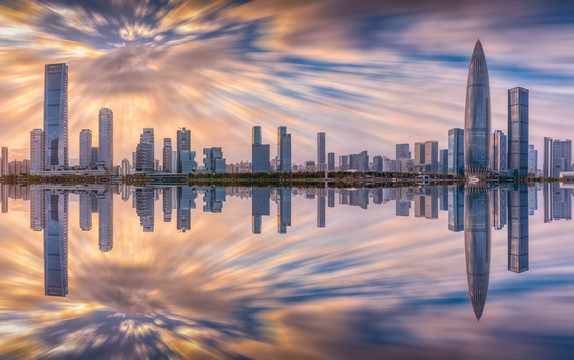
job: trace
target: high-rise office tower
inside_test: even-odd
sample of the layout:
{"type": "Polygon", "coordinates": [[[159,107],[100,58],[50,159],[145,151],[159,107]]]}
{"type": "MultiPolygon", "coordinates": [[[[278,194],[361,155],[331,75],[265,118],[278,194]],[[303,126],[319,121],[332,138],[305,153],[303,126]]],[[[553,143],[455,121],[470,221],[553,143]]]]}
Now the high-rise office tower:
{"type": "Polygon", "coordinates": [[[439,152],[439,173],[442,174],[448,174],[448,149],[441,149],[439,152]]]}
{"type": "Polygon", "coordinates": [[[325,170],[326,160],[326,136],[324,132],[318,132],[317,135],[317,167],[319,171],[325,170]]]}
{"type": "Polygon", "coordinates": [[[349,169],[353,169],[359,171],[368,171],[369,169],[369,158],[368,153],[367,151],[363,151],[358,154],[353,154],[349,155],[349,169]]]}
{"type": "Polygon", "coordinates": [[[415,153],[414,164],[415,166],[420,165],[424,165],[426,157],[425,156],[425,143],[423,142],[418,142],[416,143],[415,144],[415,153]]]}
{"type": "MultiPolygon", "coordinates": [[[[108,173],[112,172],[113,166],[113,113],[110,109],[106,108],[99,109],[99,162],[103,163],[104,166],[108,173]]],[[[152,130],[152,146],[153,144],[153,128],[152,130]]]]}
{"type": "Polygon", "coordinates": [[[373,159],[373,164],[372,171],[378,172],[382,172],[383,170],[383,157],[381,156],[374,156],[373,159]]]}
{"type": "Polygon", "coordinates": [[[528,90],[520,87],[518,87],[508,90],[508,169],[516,172],[517,176],[523,177],[528,175],[528,152],[529,130],[529,94],[528,90]]]}
{"type": "Polygon", "coordinates": [[[79,211],[80,219],[79,221],[81,230],[85,231],[89,231],[92,227],[92,201],[94,201],[92,194],[86,191],[80,193],[79,200],[79,211]]]}
{"type": "Polygon", "coordinates": [[[335,169],[335,153],[331,152],[330,151],[327,155],[327,170],[330,171],[334,171],[335,169]]]}
{"type": "Polygon", "coordinates": [[[340,155],[339,158],[339,169],[340,171],[344,171],[349,169],[349,156],[347,155],[340,155]]]}
{"type": "Polygon", "coordinates": [[[164,172],[172,173],[173,172],[172,163],[172,149],[171,138],[164,138],[163,145],[163,166],[162,168],[164,172]]]}
{"type": "Polygon", "coordinates": [[[221,147],[214,147],[210,148],[204,148],[203,152],[205,156],[203,161],[207,172],[216,173],[225,173],[226,169],[226,160],[223,156],[221,147]]]}
{"type": "Polygon", "coordinates": [[[544,140],[544,166],[543,173],[544,177],[559,177],[561,172],[572,171],[572,166],[571,158],[572,154],[572,144],[571,140],[559,141],[561,140],[553,140],[547,137],[544,140]]]}
{"type": "Polygon", "coordinates": [[[411,154],[409,148],[409,144],[396,144],[396,159],[409,159],[411,158],[411,154]]]}
{"type": "Polygon", "coordinates": [[[270,198],[270,192],[269,188],[252,188],[252,232],[255,234],[260,234],[262,225],[262,216],[266,216],[270,215],[270,206],[269,202],[270,198]]]}
{"type": "Polygon", "coordinates": [[[45,156],[44,152],[45,150],[45,142],[44,131],[40,129],[33,129],[30,134],[30,153],[31,173],[39,172],[44,170],[44,166],[45,156]]]}
{"type": "Polygon", "coordinates": [[[195,171],[197,167],[197,163],[195,161],[195,157],[196,153],[190,150],[191,142],[191,135],[190,131],[184,127],[180,130],[177,131],[177,155],[176,159],[177,165],[177,172],[187,174],[191,173],[195,171]]]}
{"type": "Polygon", "coordinates": [[[277,153],[278,163],[278,172],[291,172],[291,134],[288,134],[285,126],[281,126],[278,128],[277,139],[277,145],[278,149],[277,153]]]}
{"type": "Polygon", "coordinates": [[[58,296],[65,297],[68,293],[68,194],[57,190],[49,190],[45,192],[45,225],[43,237],[44,239],[44,265],[45,287],[45,295],[50,296],[58,296]]]}
{"type": "Polygon", "coordinates": [[[113,193],[110,187],[106,187],[103,195],[98,196],[99,206],[99,226],[98,238],[99,250],[102,252],[108,252],[112,250],[113,246],[113,193]]]}
{"type": "Polygon", "coordinates": [[[507,138],[505,134],[500,130],[496,130],[492,135],[491,148],[491,169],[499,171],[507,170],[507,163],[508,165],[507,156],[507,138]]]}
{"type": "MultiPolygon", "coordinates": [[[[140,142],[136,148],[136,162],[135,166],[137,172],[153,172],[154,168],[154,132],[153,128],[144,128],[143,132],[140,136],[140,142]]],[[[101,154],[101,148],[100,151],[101,154]]]]}
{"type": "Polygon", "coordinates": [[[121,164],[121,170],[120,174],[124,176],[129,175],[130,173],[131,166],[129,161],[127,158],[123,158],[121,164]]]}
{"type": "Polygon", "coordinates": [[[270,144],[262,144],[261,126],[253,126],[252,131],[252,173],[263,172],[270,172],[270,144]]]}
{"type": "Polygon", "coordinates": [[[538,176],[538,152],[534,147],[534,145],[530,144],[528,146],[528,173],[533,175],[531,176],[538,176]]]}
{"type": "Polygon", "coordinates": [[[528,189],[527,184],[517,184],[515,189],[508,191],[508,270],[519,273],[529,270],[529,256],[528,201],[528,189]]]}
{"type": "Polygon", "coordinates": [[[45,155],[45,165],[46,169],[60,169],[68,167],[68,68],[66,64],[61,63],[59,64],[51,64],[45,65],[44,111],[45,155]]]}
{"type": "Polygon", "coordinates": [[[80,157],[79,161],[80,163],[80,167],[84,168],[88,168],[92,166],[92,134],[91,130],[87,129],[83,129],[80,133],[79,139],[80,149],[79,153],[80,157]]]}
{"type": "Polygon", "coordinates": [[[428,173],[434,174],[438,174],[438,141],[426,141],[425,144],[425,164],[428,173]]]}
{"type": "Polygon", "coordinates": [[[459,128],[453,128],[448,131],[448,173],[455,175],[464,175],[464,130],[459,128]]]}
{"type": "Polygon", "coordinates": [[[5,176],[8,175],[9,171],[8,160],[8,148],[6,147],[2,147],[1,152],[2,150],[1,163],[1,176],[5,176]]]}
{"type": "MultiPolygon", "coordinates": [[[[92,167],[96,167],[99,157],[99,148],[97,147],[92,147],[91,156],[91,165],[92,167]]],[[[135,155],[134,157],[135,160],[135,155]]],[[[135,166],[135,161],[134,164],[135,166]]],[[[135,154],[135,152],[133,153],[135,154]]]]}
{"type": "MultiPolygon", "coordinates": [[[[488,289],[490,268],[491,252],[491,234],[489,210],[489,192],[487,188],[477,187],[467,185],[465,189],[464,214],[465,218],[465,227],[464,231],[465,247],[466,268],[469,293],[476,320],[480,320],[485,306],[488,289]]],[[[468,166],[465,170],[469,170],[468,166]]]]}
{"type": "Polygon", "coordinates": [[[488,69],[484,52],[480,40],[477,40],[473,52],[470,63],[467,84],[465,111],[465,130],[464,134],[465,138],[464,144],[465,172],[466,176],[480,176],[488,174],[490,169],[489,159],[491,130],[491,112],[488,69]]]}

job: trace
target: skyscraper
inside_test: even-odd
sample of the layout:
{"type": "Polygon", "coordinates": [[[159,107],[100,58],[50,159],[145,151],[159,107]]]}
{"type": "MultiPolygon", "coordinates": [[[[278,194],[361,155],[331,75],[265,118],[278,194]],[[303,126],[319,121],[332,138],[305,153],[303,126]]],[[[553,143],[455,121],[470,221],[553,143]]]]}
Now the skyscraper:
{"type": "Polygon", "coordinates": [[[262,144],[261,126],[253,126],[252,131],[252,173],[263,172],[270,172],[270,144],[262,144]]]}
{"type": "Polygon", "coordinates": [[[340,155],[339,158],[339,169],[340,171],[344,171],[349,169],[349,156],[347,155],[340,155]]]}
{"type": "Polygon", "coordinates": [[[205,156],[204,161],[205,168],[207,172],[216,173],[225,173],[226,169],[226,160],[223,156],[221,147],[213,147],[211,148],[204,148],[203,152],[205,156]]]}
{"type": "Polygon", "coordinates": [[[317,168],[319,171],[326,170],[324,169],[326,162],[326,136],[324,132],[318,132],[317,135],[317,168]]]}
{"type": "Polygon", "coordinates": [[[68,68],[66,64],[61,63],[59,64],[51,64],[45,65],[44,111],[45,155],[45,166],[47,170],[68,168],[68,68]]]}
{"type": "Polygon", "coordinates": [[[508,90],[508,169],[516,172],[517,176],[523,177],[528,175],[528,152],[529,130],[529,94],[527,89],[517,87],[512,89],[508,90]]]}
{"type": "Polygon", "coordinates": [[[172,165],[172,151],[171,138],[164,138],[163,145],[163,166],[162,168],[164,172],[172,173],[173,172],[172,165]]]}
{"type": "Polygon", "coordinates": [[[335,169],[335,153],[331,152],[330,151],[327,155],[327,170],[330,171],[334,171],[335,169]]]}
{"type": "Polygon", "coordinates": [[[92,166],[92,135],[91,130],[87,129],[83,129],[80,133],[79,139],[80,149],[80,154],[79,152],[80,157],[79,162],[80,160],[80,167],[84,168],[88,168],[92,166]]]}
{"type": "Polygon", "coordinates": [[[560,141],[545,137],[544,140],[544,162],[543,177],[560,177],[560,172],[571,171],[572,169],[572,164],[571,160],[572,152],[572,144],[571,140],[560,141]]]}
{"type": "Polygon", "coordinates": [[[45,150],[45,142],[44,131],[40,129],[33,129],[30,134],[30,150],[31,172],[34,173],[39,172],[44,170],[44,166],[45,156],[44,152],[45,150]]]}
{"type": "Polygon", "coordinates": [[[448,149],[441,149],[439,152],[439,173],[442,174],[448,174],[448,149]]]}
{"type": "Polygon", "coordinates": [[[277,141],[277,145],[278,149],[277,154],[278,162],[278,172],[291,172],[291,134],[288,134],[285,126],[281,126],[278,128],[277,141]]]}
{"type": "Polygon", "coordinates": [[[1,175],[4,176],[8,175],[9,170],[8,165],[8,148],[6,147],[2,147],[1,166],[1,175]]]}
{"type": "Polygon", "coordinates": [[[528,173],[533,175],[531,176],[538,176],[538,152],[534,147],[534,145],[530,144],[528,146],[528,173]]]}
{"type": "Polygon", "coordinates": [[[480,40],[477,40],[473,52],[470,63],[467,84],[465,111],[465,139],[464,143],[465,173],[468,176],[482,176],[488,174],[490,169],[489,159],[490,147],[491,125],[491,111],[488,70],[484,52],[480,40]]]}
{"type": "Polygon", "coordinates": [[[409,144],[396,144],[396,158],[397,160],[402,159],[409,159],[411,158],[411,154],[409,148],[409,144]]]}
{"type": "Polygon", "coordinates": [[[374,156],[373,159],[373,164],[372,171],[378,172],[382,172],[383,170],[383,157],[381,156],[374,156]]]}
{"type": "Polygon", "coordinates": [[[414,165],[416,166],[420,165],[424,165],[426,157],[425,156],[425,143],[423,142],[418,142],[416,143],[415,144],[415,152],[414,165]]]}
{"type": "Polygon", "coordinates": [[[492,135],[491,148],[491,154],[490,152],[491,159],[491,169],[499,171],[507,170],[507,163],[508,165],[507,156],[507,138],[505,134],[500,130],[496,130],[492,135]]]}
{"type": "Polygon", "coordinates": [[[459,128],[453,128],[448,131],[448,173],[456,175],[464,175],[464,130],[459,128]]]}
{"type": "MultiPolygon", "coordinates": [[[[153,172],[154,166],[154,132],[153,128],[144,128],[143,132],[140,136],[140,142],[136,148],[136,162],[135,167],[137,172],[153,172]]],[[[100,151],[101,154],[101,148],[100,151]]]]}
{"type": "Polygon", "coordinates": [[[120,174],[124,176],[129,175],[131,166],[129,161],[127,158],[123,158],[121,164],[121,170],[120,174]]]}
{"type": "Polygon", "coordinates": [[[44,239],[44,265],[45,287],[45,295],[50,296],[58,296],[65,297],[68,293],[68,194],[55,190],[50,190],[45,192],[45,225],[43,237],[44,239]]]}
{"type": "Polygon", "coordinates": [[[191,142],[191,134],[189,129],[188,131],[185,127],[177,131],[177,155],[176,159],[177,165],[177,172],[187,174],[191,173],[195,171],[197,167],[197,163],[195,161],[195,157],[196,153],[190,150],[191,142]]]}
{"type": "MultiPolygon", "coordinates": [[[[108,173],[111,173],[113,168],[113,113],[110,109],[106,108],[99,109],[99,162],[103,163],[104,166],[108,173]]],[[[152,130],[152,146],[153,144],[153,128],[152,130]]]]}
{"type": "MultiPolygon", "coordinates": [[[[96,167],[99,157],[99,148],[97,147],[92,147],[91,156],[91,165],[92,167],[96,167]]],[[[135,163],[134,161],[134,165],[135,167],[135,163]]],[[[134,157],[135,160],[135,155],[134,157]]],[[[133,153],[135,154],[135,152],[133,153]]]]}

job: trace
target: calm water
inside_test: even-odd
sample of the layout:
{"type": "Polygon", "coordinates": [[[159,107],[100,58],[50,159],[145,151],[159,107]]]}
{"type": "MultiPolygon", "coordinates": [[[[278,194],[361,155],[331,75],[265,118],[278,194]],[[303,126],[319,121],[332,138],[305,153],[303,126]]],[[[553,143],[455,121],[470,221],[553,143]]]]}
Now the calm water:
{"type": "Polygon", "coordinates": [[[114,187],[1,187],[2,213],[0,217],[0,359],[143,359],[184,358],[325,359],[443,358],[574,359],[574,224],[572,220],[572,190],[555,185],[491,187],[443,187],[347,190],[234,188],[114,187]]]}

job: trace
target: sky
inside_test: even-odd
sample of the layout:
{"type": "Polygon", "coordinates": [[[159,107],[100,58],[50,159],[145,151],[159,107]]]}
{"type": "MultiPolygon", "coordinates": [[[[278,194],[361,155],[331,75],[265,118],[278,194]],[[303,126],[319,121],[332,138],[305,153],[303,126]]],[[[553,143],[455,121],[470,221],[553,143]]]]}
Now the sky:
{"type": "Polygon", "coordinates": [[[79,133],[84,128],[92,129],[97,147],[97,110],[106,106],[114,111],[114,161],[118,165],[124,157],[130,159],[144,127],[154,127],[158,159],[164,136],[173,138],[180,127],[192,129],[192,148],[201,164],[203,147],[221,146],[228,163],[251,159],[251,127],[262,126],[264,143],[270,143],[274,157],[277,126],[286,126],[292,137],[294,163],[316,158],[316,132],[327,133],[327,151],[341,155],[368,150],[369,154],[394,157],[395,144],[439,139],[439,148],[447,148],[447,129],[464,126],[464,104],[468,66],[475,41],[481,39],[489,68],[492,103],[492,129],[507,131],[507,90],[519,85],[530,90],[530,142],[538,148],[540,163],[543,137],[572,138],[571,120],[574,109],[574,3],[548,0],[487,1],[293,0],[138,1],[132,0],[66,1],[0,1],[0,145],[10,147],[10,159],[29,158],[29,131],[43,126],[43,80],[45,64],[64,62],[69,65],[69,157],[78,159],[79,133]]]}

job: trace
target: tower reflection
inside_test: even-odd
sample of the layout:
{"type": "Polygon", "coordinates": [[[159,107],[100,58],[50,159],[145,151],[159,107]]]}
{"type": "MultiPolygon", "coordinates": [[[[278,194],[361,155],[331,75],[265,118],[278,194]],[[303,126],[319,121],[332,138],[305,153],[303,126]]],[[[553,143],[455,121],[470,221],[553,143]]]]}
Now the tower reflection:
{"type": "Polygon", "coordinates": [[[471,186],[467,185],[465,189],[465,204],[464,208],[465,222],[464,231],[466,266],[467,276],[470,298],[476,319],[480,320],[485,306],[488,289],[490,266],[491,240],[491,234],[489,208],[489,198],[490,196],[488,188],[483,186],[471,186]]]}

